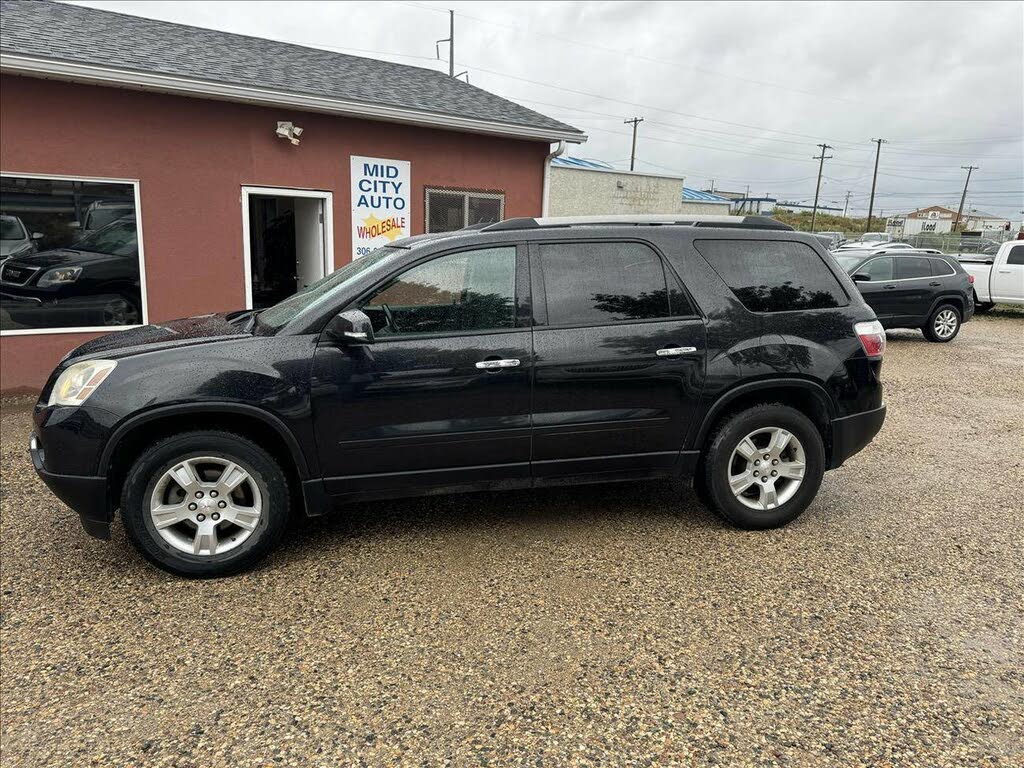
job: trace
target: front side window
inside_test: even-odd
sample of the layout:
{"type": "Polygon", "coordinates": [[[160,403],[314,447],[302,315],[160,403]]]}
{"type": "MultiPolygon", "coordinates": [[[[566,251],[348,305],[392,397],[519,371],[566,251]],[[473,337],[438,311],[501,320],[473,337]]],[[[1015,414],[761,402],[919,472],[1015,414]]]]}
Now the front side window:
{"type": "Polygon", "coordinates": [[[440,189],[427,189],[425,203],[426,232],[433,233],[456,231],[466,227],[481,224],[494,223],[502,220],[504,213],[504,195],[500,193],[487,193],[440,189]]]}
{"type": "Polygon", "coordinates": [[[406,271],[368,299],[361,308],[370,318],[376,335],[381,337],[482,331],[515,328],[515,290],[516,248],[512,246],[481,249],[461,252],[437,258],[406,271]]]}
{"type": "Polygon", "coordinates": [[[133,183],[23,177],[4,175],[0,177],[0,220],[3,224],[4,262],[0,270],[0,332],[43,332],[67,329],[100,330],[137,325],[146,321],[142,290],[143,279],[139,243],[140,225],[135,207],[136,189],[133,183]],[[8,247],[8,235],[20,235],[22,240],[8,247]]]}
{"type": "Polygon", "coordinates": [[[849,300],[835,276],[816,252],[804,243],[784,241],[730,240],[694,240],[694,246],[730,288],[746,309],[755,312],[775,312],[830,308],[846,306],[849,300]]]}
{"type": "Polygon", "coordinates": [[[683,293],[677,287],[669,291],[664,267],[660,258],[651,248],[639,243],[580,242],[541,245],[538,249],[547,300],[548,324],[553,325],[574,325],[603,324],[689,315],[693,314],[683,293]]]}
{"type": "Polygon", "coordinates": [[[910,279],[927,277],[931,277],[931,267],[928,259],[924,257],[913,257],[907,256],[896,259],[895,266],[896,279],[910,279]]]}
{"type": "Polygon", "coordinates": [[[892,257],[880,257],[870,261],[857,270],[858,273],[863,273],[868,275],[872,281],[887,281],[892,280],[893,276],[892,257]]]}

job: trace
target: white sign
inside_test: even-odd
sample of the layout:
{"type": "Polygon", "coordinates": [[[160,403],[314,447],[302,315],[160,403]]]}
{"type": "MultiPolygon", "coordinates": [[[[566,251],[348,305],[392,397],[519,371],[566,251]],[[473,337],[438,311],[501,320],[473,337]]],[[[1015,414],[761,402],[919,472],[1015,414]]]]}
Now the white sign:
{"type": "Polygon", "coordinates": [[[367,157],[351,156],[352,233],[353,259],[359,258],[382,246],[411,233],[411,210],[410,206],[411,162],[367,157]]]}

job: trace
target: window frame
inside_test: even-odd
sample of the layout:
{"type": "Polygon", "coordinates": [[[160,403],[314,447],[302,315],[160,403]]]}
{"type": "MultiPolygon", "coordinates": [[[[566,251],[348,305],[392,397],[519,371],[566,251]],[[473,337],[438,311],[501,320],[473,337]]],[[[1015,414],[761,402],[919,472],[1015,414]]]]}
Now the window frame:
{"type": "Polygon", "coordinates": [[[474,197],[499,201],[499,213],[498,222],[504,218],[505,210],[505,192],[498,190],[482,191],[458,188],[430,187],[424,187],[424,231],[428,234],[441,234],[447,232],[460,230],[447,230],[434,232],[430,229],[430,197],[432,193],[454,195],[461,195],[463,199],[463,225],[460,229],[468,227],[469,209],[469,198],[474,197]]]}
{"type": "Polygon", "coordinates": [[[403,342],[444,338],[455,338],[530,331],[529,323],[531,298],[529,294],[530,279],[525,243],[513,241],[490,243],[477,243],[430,254],[402,267],[399,271],[388,275],[363,291],[338,311],[355,310],[362,311],[362,306],[377,293],[412,270],[434,260],[468,252],[501,248],[511,248],[515,250],[514,296],[513,315],[514,325],[509,328],[502,328],[417,334],[395,334],[374,338],[373,346],[390,342],[403,342]],[[525,288],[527,295],[521,293],[525,288]],[[524,307],[526,322],[524,322],[524,307]]]}
{"type": "Polygon", "coordinates": [[[141,323],[133,325],[117,326],[83,326],[0,330],[0,337],[31,336],[76,333],[108,333],[139,328],[149,323],[142,212],[141,206],[140,179],[84,176],[71,174],[47,174],[31,173],[3,170],[0,174],[2,178],[22,178],[43,180],[132,185],[135,212],[139,275],[141,323]]]}
{"type": "Polygon", "coordinates": [[[530,274],[532,279],[533,327],[547,329],[565,329],[611,327],[627,325],[698,319],[704,319],[703,311],[694,299],[692,294],[669,261],[655,244],[647,240],[634,237],[601,237],[599,238],[564,238],[531,240],[528,244],[530,268],[530,274]],[[548,316],[548,299],[540,248],[549,245],[585,245],[591,243],[636,244],[649,248],[661,262],[667,290],[670,277],[675,279],[678,290],[682,293],[693,310],[693,314],[673,315],[661,318],[647,318],[606,322],[550,324],[548,316]]]}

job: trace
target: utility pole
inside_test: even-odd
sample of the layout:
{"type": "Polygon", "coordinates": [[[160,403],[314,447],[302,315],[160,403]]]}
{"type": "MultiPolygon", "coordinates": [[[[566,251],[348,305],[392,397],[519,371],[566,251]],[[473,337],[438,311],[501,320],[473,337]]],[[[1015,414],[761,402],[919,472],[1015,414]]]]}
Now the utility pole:
{"type": "Polygon", "coordinates": [[[875,195],[877,177],[881,145],[884,143],[888,143],[887,140],[879,138],[880,139],[870,139],[877,144],[876,155],[869,206],[869,210],[865,229],[865,233],[869,232],[872,222],[873,206],[875,195]]]}
{"type": "Polygon", "coordinates": [[[833,155],[826,156],[826,150],[834,148],[831,146],[824,143],[816,145],[821,148],[821,155],[812,159],[819,159],[819,170],[816,187],[810,230],[813,233],[815,229],[816,216],[820,191],[820,187],[823,170],[823,164],[825,159],[831,159],[833,155]]]}
{"type": "Polygon", "coordinates": [[[438,40],[436,41],[435,48],[437,58],[440,59],[439,47],[440,43],[449,42],[449,76],[455,78],[455,33],[454,10],[449,10],[450,20],[450,34],[449,38],[438,40]]]}
{"type": "Polygon", "coordinates": [[[852,192],[848,190],[846,194],[845,202],[844,207],[843,218],[846,218],[848,210],[850,197],[852,192]]]}
{"type": "Polygon", "coordinates": [[[964,188],[956,218],[954,222],[953,231],[955,232],[961,225],[961,217],[965,201],[970,177],[973,170],[978,169],[978,167],[969,165],[970,166],[961,166],[961,169],[967,170],[967,175],[964,188]]]}
{"type": "Polygon", "coordinates": [[[644,121],[644,118],[634,116],[633,118],[624,120],[624,124],[632,124],[632,146],[630,162],[630,171],[634,170],[636,150],[637,129],[639,123],[644,121]]]}

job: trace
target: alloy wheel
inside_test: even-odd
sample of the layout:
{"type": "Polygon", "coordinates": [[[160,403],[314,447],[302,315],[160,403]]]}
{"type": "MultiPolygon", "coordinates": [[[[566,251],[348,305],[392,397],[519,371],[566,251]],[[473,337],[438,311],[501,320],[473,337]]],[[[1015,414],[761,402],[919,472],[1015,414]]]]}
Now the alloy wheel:
{"type": "Polygon", "coordinates": [[[764,427],[750,433],[742,439],[734,450],[727,469],[729,485],[734,495],[742,504],[754,510],[765,511],[777,508],[791,499],[802,484],[806,469],[806,456],[802,445],[793,433],[779,427],[764,427]]]}
{"type": "Polygon", "coordinates": [[[955,312],[951,309],[944,309],[936,315],[933,325],[933,330],[938,337],[945,339],[949,338],[955,333],[958,324],[958,320],[955,312]]]}
{"type": "Polygon", "coordinates": [[[163,540],[179,551],[198,556],[218,555],[236,548],[249,539],[259,523],[263,510],[263,496],[258,484],[247,469],[232,460],[217,457],[204,456],[183,459],[172,466],[161,475],[151,494],[149,510],[151,520],[156,531],[163,540]]]}

